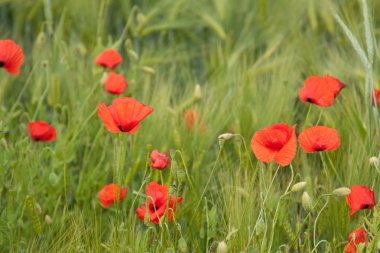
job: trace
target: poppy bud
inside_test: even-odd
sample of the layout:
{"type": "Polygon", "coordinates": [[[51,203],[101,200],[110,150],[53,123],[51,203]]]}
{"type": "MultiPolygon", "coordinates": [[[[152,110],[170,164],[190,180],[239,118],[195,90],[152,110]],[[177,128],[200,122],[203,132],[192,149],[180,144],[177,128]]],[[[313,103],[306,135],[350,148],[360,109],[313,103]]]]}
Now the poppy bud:
{"type": "Polygon", "coordinates": [[[220,139],[228,140],[231,139],[234,135],[235,134],[229,133],[225,133],[220,135],[217,137],[220,139]]]}
{"type": "Polygon", "coordinates": [[[188,251],[187,243],[186,242],[184,238],[182,236],[178,241],[178,248],[181,253],[184,253],[188,251]]]}
{"type": "Polygon", "coordinates": [[[37,214],[41,214],[42,212],[41,205],[40,207],[39,203],[35,203],[35,210],[37,214]]]}
{"type": "Polygon", "coordinates": [[[147,66],[143,66],[142,69],[143,71],[149,74],[154,75],[156,71],[155,70],[154,68],[147,66]]]}
{"type": "Polygon", "coordinates": [[[291,189],[291,192],[296,192],[300,191],[304,189],[307,183],[308,182],[302,181],[300,182],[299,182],[293,185],[291,189]]]}
{"type": "Polygon", "coordinates": [[[138,23],[140,24],[138,25],[142,25],[146,22],[146,18],[144,14],[140,13],[138,13],[136,18],[138,23]]]}
{"type": "Polygon", "coordinates": [[[196,84],[193,97],[195,101],[196,100],[197,101],[202,99],[202,95],[201,88],[199,84],[196,84]]]}
{"type": "Polygon", "coordinates": [[[302,199],[302,204],[303,208],[307,211],[311,211],[313,208],[312,200],[307,192],[303,192],[302,199]]]}
{"type": "Polygon", "coordinates": [[[47,214],[45,216],[45,222],[49,225],[53,223],[51,222],[53,222],[51,217],[47,214]]]}
{"type": "Polygon", "coordinates": [[[220,243],[219,241],[216,251],[216,253],[226,253],[228,249],[227,247],[227,243],[226,245],[225,241],[221,241],[220,243]]]}
{"type": "Polygon", "coordinates": [[[100,80],[101,85],[102,84],[105,84],[109,74],[106,72],[104,72],[100,80]]]}
{"type": "Polygon", "coordinates": [[[370,165],[376,167],[378,167],[379,163],[379,159],[376,157],[374,156],[370,158],[369,161],[370,165]]]}
{"type": "Polygon", "coordinates": [[[343,187],[342,187],[335,189],[333,192],[333,194],[337,196],[342,197],[349,195],[351,190],[349,188],[343,187]]]}
{"type": "Polygon", "coordinates": [[[46,36],[44,32],[40,32],[37,36],[36,40],[34,41],[36,41],[36,45],[39,46],[43,46],[45,44],[46,40],[46,36]]]}

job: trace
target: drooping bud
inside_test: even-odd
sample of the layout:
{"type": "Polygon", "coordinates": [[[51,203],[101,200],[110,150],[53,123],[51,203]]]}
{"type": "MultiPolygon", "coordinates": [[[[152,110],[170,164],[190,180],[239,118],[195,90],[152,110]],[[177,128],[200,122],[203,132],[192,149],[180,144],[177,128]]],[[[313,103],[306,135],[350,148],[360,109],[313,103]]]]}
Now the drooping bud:
{"type": "Polygon", "coordinates": [[[302,200],[302,204],[303,208],[307,211],[311,211],[313,208],[312,200],[308,193],[305,191],[304,193],[303,191],[302,200]]]}
{"type": "Polygon", "coordinates": [[[155,70],[154,68],[147,66],[143,66],[142,69],[143,71],[149,74],[154,75],[156,71],[155,70]]]}
{"type": "Polygon", "coordinates": [[[306,186],[307,182],[306,181],[303,181],[299,182],[293,185],[291,189],[291,192],[297,192],[303,190],[306,186]]]}
{"type": "Polygon", "coordinates": [[[52,224],[53,221],[51,217],[47,214],[45,216],[45,221],[48,225],[52,224]]]}
{"type": "Polygon", "coordinates": [[[373,156],[373,158],[372,156],[369,160],[370,165],[376,167],[378,167],[379,163],[379,161],[378,157],[373,156]]]}
{"type": "Polygon", "coordinates": [[[38,205],[40,204],[36,202],[35,205],[35,210],[38,215],[42,213],[42,210],[40,205],[38,205]]]}
{"type": "Polygon", "coordinates": [[[108,77],[108,73],[106,72],[104,72],[101,79],[100,78],[100,82],[101,84],[105,84],[106,81],[108,77]]]}
{"type": "Polygon", "coordinates": [[[201,88],[199,84],[196,84],[193,97],[195,98],[193,99],[197,101],[202,99],[202,93],[201,88]]]}
{"type": "Polygon", "coordinates": [[[216,251],[216,253],[226,253],[228,249],[227,247],[227,243],[226,245],[225,241],[221,241],[220,243],[219,241],[216,251]]]}
{"type": "Polygon", "coordinates": [[[345,187],[341,187],[336,189],[333,191],[333,194],[337,196],[342,197],[349,195],[351,191],[349,188],[345,187]]]}
{"type": "Polygon", "coordinates": [[[178,241],[178,248],[181,253],[185,253],[189,251],[188,250],[187,244],[184,238],[182,236],[178,241]]]}
{"type": "Polygon", "coordinates": [[[225,133],[220,135],[217,137],[220,139],[228,140],[231,139],[234,135],[235,134],[229,133],[225,133]]]}

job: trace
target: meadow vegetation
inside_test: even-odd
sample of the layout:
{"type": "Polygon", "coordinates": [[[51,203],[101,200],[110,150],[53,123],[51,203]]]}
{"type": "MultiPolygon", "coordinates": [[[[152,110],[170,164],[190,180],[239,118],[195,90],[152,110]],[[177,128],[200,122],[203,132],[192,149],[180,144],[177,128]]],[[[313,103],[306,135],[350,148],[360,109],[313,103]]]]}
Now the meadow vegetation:
{"type": "Polygon", "coordinates": [[[370,240],[363,252],[375,252],[379,247],[380,207],[362,211],[350,219],[345,198],[332,193],[336,188],[363,185],[371,188],[378,198],[380,182],[378,164],[370,164],[369,157],[379,157],[379,119],[376,106],[371,106],[370,93],[373,87],[379,87],[378,48],[380,2],[373,0],[256,0],[139,1],[83,0],[50,1],[0,0],[0,39],[13,39],[24,49],[25,59],[19,76],[11,76],[1,69],[0,88],[0,252],[216,252],[219,243],[225,241],[229,252],[343,252],[349,233],[364,224],[370,240]],[[296,133],[316,124],[335,128],[340,135],[341,145],[335,152],[306,154],[299,148],[291,166],[279,167],[274,163],[265,164],[255,158],[249,144],[255,131],[277,123],[297,124],[296,133]],[[104,70],[94,64],[95,58],[106,48],[114,48],[122,54],[124,60],[117,72],[126,76],[128,87],[122,96],[132,97],[153,108],[154,112],[142,122],[137,133],[130,135],[108,133],[97,114],[99,103],[110,105],[116,97],[106,92],[101,81],[104,70]],[[183,196],[174,221],[157,225],[143,223],[136,215],[136,209],[145,203],[144,188],[149,181],[158,181],[183,196]],[[335,100],[333,106],[324,109],[299,100],[298,93],[307,76],[329,74],[336,77],[347,85],[335,100]],[[33,142],[28,135],[27,122],[45,120],[57,129],[57,139],[51,143],[33,142]],[[123,201],[105,210],[99,203],[98,192],[111,181],[127,187],[128,191],[123,201]],[[171,168],[161,171],[149,169],[149,154],[154,149],[170,153],[171,168]],[[183,115],[187,110],[194,110],[202,119],[202,123],[189,132],[183,115]],[[306,181],[306,188],[302,191],[288,192],[294,183],[306,181]],[[302,205],[303,191],[307,192],[310,198],[309,206],[302,205]],[[224,133],[236,134],[227,140],[217,138],[224,133]]]}

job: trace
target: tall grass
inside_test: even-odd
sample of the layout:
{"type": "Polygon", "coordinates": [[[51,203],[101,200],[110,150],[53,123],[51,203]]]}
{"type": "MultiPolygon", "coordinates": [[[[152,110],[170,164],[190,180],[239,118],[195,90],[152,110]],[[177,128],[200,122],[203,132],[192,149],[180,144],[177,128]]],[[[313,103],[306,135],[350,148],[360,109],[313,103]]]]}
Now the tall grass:
{"type": "MultiPolygon", "coordinates": [[[[21,76],[13,77],[1,72],[0,87],[0,252],[215,252],[219,241],[225,241],[230,252],[342,252],[349,233],[364,223],[372,234],[367,252],[374,252],[378,241],[379,210],[365,211],[350,220],[345,199],[330,195],[335,188],[359,184],[372,187],[378,197],[379,174],[368,162],[369,157],[379,155],[378,113],[370,105],[371,87],[378,87],[377,52],[379,18],[376,14],[380,7],[378,1],[327,0],[249,1],[206,0],[114,1],[0,0],[0,31],[3,38],[12,38],[23,47],[26,57],[21,76]],[[266,165],[257,161],[250,150],[249,143],[255,131],[274,123],[298,124],[297,133],[317,122],[320,117],[319,124],[337,128],[343,142],[338,150],[321,156],[298,152],[291,167],[279,168],[274,164],[266,165]],[[155,109],[154,113],[145,120],[136,135],[117,137],[107,132],[97,115],[97,106],[100,102],[111,103],[114,98],[105,92],[101,83],[102,71],[92,63],[102,50],[110,46],[121,52],[125,60],[119,71],[126,75],[129,85],[125,95],[133,97],[155,109]],[[178,208],[175,221],[161,226],[147,226],[136,217],[135,210],[146,199],[136,194],[147,179],[144,175],[148,153],[153,147],[163,151],[176,150],[173,161],[177,171],[190,173],[182,188],[184,200],[178,208]],[[331,107],[323,109],[301,103],[297,93],[306,77],[314,75],[335,75],[347,85],[331,107]],[[46,145],[29,141],[26,124],[33,120],[46,120],[58,129],[58,138],[54,143],[46,145]],[[127,197],[116,207],[104,210],[98,202],[97,193],[105,184],[114,180],[128,187],[127,197]],[[187,132],[182,113],[188,109],[196,110],[205,121],[206,131],[187,132]],[[298,181],[307,181],[306,190],[312,200],[312,209],[307,211],[301,205],[301,192],[286,193],[288,188],[298,181]],[[217,137],[226,131],[239,134],[219,144],[217,137]],[[201,85],[202,99],[192,100],[196,83],[201,85]],[[53,219],[51,225],[44,221],[46,213],[53,219]],[[43,211],[39,213],[33,207],[38,203],[43,211]]],[[[152,171],[149,179],[160,180],[159,172],[152,171]]],[[[168,179],[170,171],[163,171],[163,178],[168,179]]]]}

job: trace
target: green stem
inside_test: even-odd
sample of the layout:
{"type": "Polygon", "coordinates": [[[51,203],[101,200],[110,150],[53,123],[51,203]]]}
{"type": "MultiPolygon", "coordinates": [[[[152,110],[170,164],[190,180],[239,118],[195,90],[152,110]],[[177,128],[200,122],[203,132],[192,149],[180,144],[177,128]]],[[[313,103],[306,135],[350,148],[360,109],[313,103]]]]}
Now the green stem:
{"type": "Polygon", "coordinates": [[[278,216],[278,211],[281,201],[289,192],[289,190],[293,182],[294,176],[294,172],[293,167],[290,163],[291,175],[291,179],[284,193],[280,198],[277,204],[276,211],[275,209],[275,214],[273,219],[271,231],[269,245],[268,253],[271,249],[274,236],[274,232],[278,216]]]}
{"type": "Polygon", "coordinates": [[[223,149],[223,144],[221,144],[219,150],[216,161],[215,162],[208,179],[205,187],[200,197],[195,209],[194,210],[194,214],[191,220],[190,219],[190,224],[192,224],[194,219],[197,214],[197,211],[205,194],[209,184],[210,183],[212,178],[213,178],[214,172],[216,168],[220,157],[223,149]]]}

